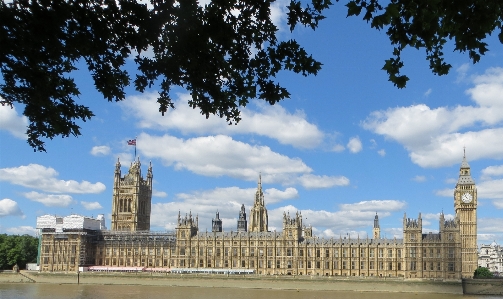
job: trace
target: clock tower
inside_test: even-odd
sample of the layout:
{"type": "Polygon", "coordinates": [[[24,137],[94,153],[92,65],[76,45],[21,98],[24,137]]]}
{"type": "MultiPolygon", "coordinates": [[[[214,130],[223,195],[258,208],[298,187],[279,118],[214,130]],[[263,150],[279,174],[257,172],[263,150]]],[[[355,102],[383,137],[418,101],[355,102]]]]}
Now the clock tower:
{"type": "Polygon", "coordinates": [[[462,278],[472,278],[477,266],[478,257],[477,250],[477,216],[476,212],[477,204],[477,191],[474,180],[472,179],[470,167],[466,159],[466,155],[464,154],[459,173],[459,178],[454,193],[454,206],[456,215],[459,220],[461,243],[461,252],[462,278]]]}

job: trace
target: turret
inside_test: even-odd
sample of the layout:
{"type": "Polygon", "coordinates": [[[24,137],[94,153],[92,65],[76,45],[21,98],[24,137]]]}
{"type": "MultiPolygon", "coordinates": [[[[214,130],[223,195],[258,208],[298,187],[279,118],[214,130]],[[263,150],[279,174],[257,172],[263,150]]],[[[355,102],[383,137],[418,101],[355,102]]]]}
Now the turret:
{"type": "Polygon", "coordinates": [[[380,232],[379,219],[377,213],[377,211],[374,219],[373,234],[373,238],[376,239],[380,239],[380,232]]]}

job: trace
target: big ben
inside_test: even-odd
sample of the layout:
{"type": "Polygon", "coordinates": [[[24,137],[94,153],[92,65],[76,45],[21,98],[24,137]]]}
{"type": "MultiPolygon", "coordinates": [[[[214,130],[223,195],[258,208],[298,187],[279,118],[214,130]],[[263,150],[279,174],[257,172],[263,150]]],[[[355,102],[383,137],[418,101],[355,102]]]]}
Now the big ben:
{"type": "Polygon", "coordinates": [[[454,205],[456,216],[459,220],[461,243],[461,252],[462,278],[472,278],[475,270],[477,267],[477,261],[478,257],[477,252],[477,216],[476,212],[477,204],[477,191],[474,180],[472,179],[471,174],[470,167],[464,154],[459,173],[459,178],[454,193],[454,205]]]}

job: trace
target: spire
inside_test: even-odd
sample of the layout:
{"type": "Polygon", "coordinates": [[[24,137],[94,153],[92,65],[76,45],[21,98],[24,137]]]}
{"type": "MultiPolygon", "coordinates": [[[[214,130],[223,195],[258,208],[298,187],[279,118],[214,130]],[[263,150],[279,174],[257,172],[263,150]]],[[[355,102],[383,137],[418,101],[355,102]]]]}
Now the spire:
{"type": "Polygon", "coordinates": [[[470,166],[466,158],[466,151],[464,147],[464,150],[462,162],[460,168],[459,176],[457,184],[460,185],[468,185],[475,184],[474,180],[472,179],[471,174],[470,166]]]}
{"type": "Polygon", "coordinates": [[[376,214],[374,220],[374,228],[380,228],[379,223],[378,215],[376,211],[376,214]]]}

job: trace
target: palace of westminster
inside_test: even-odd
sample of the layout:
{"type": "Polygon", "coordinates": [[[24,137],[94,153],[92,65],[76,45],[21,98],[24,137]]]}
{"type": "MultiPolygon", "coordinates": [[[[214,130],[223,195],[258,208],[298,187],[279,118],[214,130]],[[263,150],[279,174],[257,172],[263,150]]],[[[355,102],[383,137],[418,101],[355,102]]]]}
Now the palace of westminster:
{"type": "Polygon", "coordinates": [[[235,231],[224,232],[218,212],[212,221],[212,232],[200,232],[198,228],[198,217],[190,214],[182,217],[179,212],[175,232],[160,232],[150,231],[150,220],[153,172],[150,164],[145,180],[141,173],[140,159],[131,164],[129,172],[122,177],[120,161],[116,163],[113,194],[111,229],[107,231],[102,214],[97,219],[74,215],[63,217],[47,215],[36,218],[40,235],[38,263],[40,271],[78,271],[80,267],[114,270],[171,271],[183,269],[192,273],[202,273],[221,269],[229,272],[254,273],[260,275],[304,275],[393,277],[455,280],[472,277],[477,265],[477,191],[467,160],[463,157],[454,194],[455,217],[449,221],[440,213],[438,233],[423,233],[421,213],[417,219],[403,217],[403,239],[391,239],[381,238],[378,215],[374,219],[373,238],[322,238],[313,236],[312,227],[303,225],[301,211],[292,215],[283,213],[283,228],[281,232],[268,231],[268,216],[260,178],[248,220],[244,204],[240,209],[235,231]]]}

